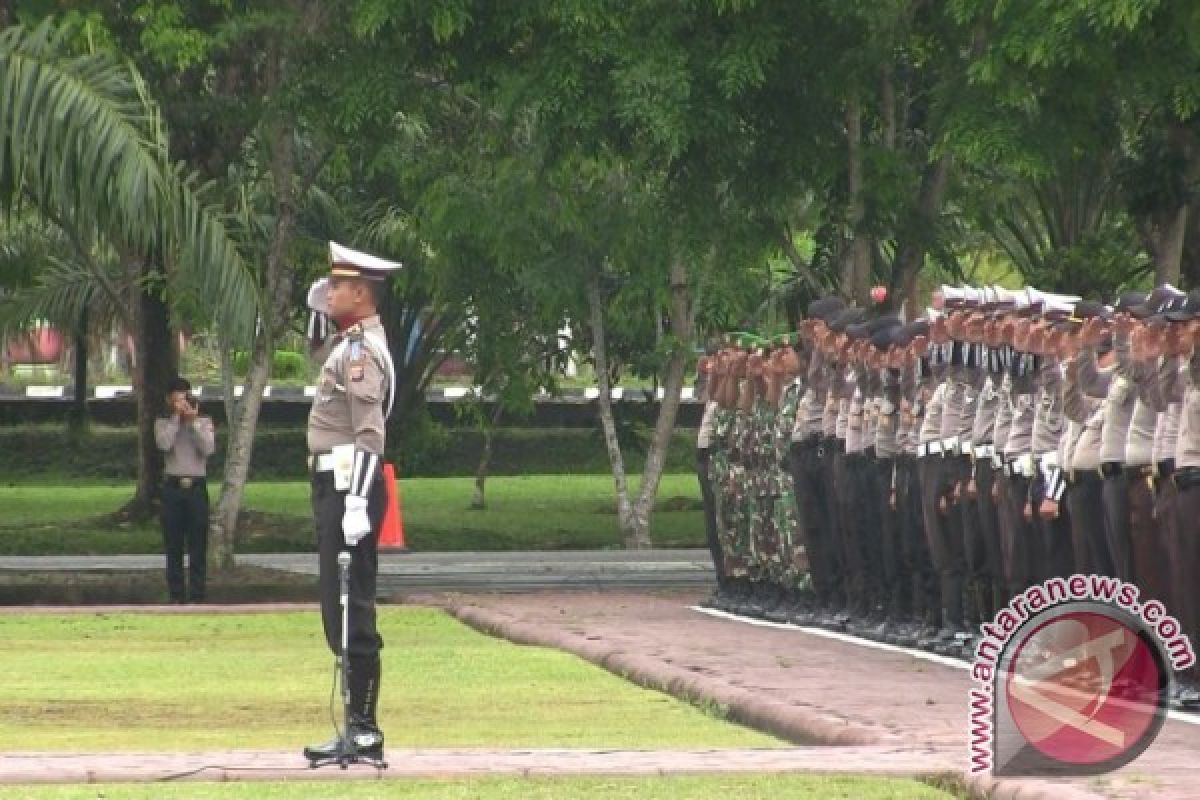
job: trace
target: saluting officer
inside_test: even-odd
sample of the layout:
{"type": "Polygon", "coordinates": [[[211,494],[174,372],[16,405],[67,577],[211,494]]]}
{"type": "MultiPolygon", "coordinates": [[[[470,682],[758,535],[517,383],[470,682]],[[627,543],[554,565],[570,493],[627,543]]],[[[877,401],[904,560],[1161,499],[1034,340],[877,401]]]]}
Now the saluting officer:
{"type": "MultiPolygon", "coordinates": [[[[394,396],[395,374],[384,331],[377,311],[386,291],[386,277],[401,265],[330,243],[331,275],[310,290],[309,305],[332,319],[339,331],[325,343],[325,357],[308,423],[307,442],[312,468],[312,499],[317,533],[322,624],[329,648],[338,654],[342,634],[337,557],[342,551],[350,552],[347,666],[350,718],[345,737],[360,755],[382,758],[384,738],[376,719],[380,677],[379,651],[384,644],[376,628],[377,535],[386,507],[386,488],[380,478],[385,441],[385,423],[394,396]]],[[[341,743],[337,740],[304,749],[309,760],[336,756],[341,743]]]]}

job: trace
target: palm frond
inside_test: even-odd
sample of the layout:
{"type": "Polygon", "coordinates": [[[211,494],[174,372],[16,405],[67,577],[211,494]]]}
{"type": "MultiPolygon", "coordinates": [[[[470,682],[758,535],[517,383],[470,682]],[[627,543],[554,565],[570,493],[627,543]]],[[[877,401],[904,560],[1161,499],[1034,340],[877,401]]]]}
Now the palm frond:
{"type": "MultiPolygon", "coordinates": [[[[15,290],[0,301],[0,333],[12,333],[22,331],[41,321],[46,321],[58,327],[69,330],[74,328],[86,308],[91,329],[111,329],[123,320],[123,312],[107,295],[98,288],[95,276],[88,267],[50,255],[39,272],[35,284],[15,290]]],[[[115,267],[115,262],[104,265],[111,270],[115,267]]]]}
{"type": "Polygon", "coordinates": [[[94,228],[143,253],[177,260],[180,274],[197,287],[211,313],[211,319],[235,337],[248,334],[262,300],[255,281],[219,208],[205,200],[205,188],[180,168],[171,166],[167,153],[167,134],[160,114],[139,74],[131,65],[104,53],[70,56],[66,45],[71,29],[49,19],[30,30],[17,25],[0,33],[0,165],[0,186],[22,187],[41,205],[64,211],[82,226],[94,228]]]}

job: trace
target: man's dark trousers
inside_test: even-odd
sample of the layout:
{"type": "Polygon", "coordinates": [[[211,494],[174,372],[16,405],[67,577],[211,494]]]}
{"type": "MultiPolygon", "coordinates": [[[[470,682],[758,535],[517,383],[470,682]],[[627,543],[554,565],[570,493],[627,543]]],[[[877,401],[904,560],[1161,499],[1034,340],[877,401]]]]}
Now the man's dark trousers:
{"type": "Polygon", "coordinates": [[[172,602],[204,601],[206,593],[206,568],[209,501],[205,479],[192,478],[190,488],[184,488],[180,483],[180,479],[168,476],[162,487],[161,510],[168,592],[172,602]],[[185,590],[183,559],[185,551],[188,555],[188,585],[185,590]]]}

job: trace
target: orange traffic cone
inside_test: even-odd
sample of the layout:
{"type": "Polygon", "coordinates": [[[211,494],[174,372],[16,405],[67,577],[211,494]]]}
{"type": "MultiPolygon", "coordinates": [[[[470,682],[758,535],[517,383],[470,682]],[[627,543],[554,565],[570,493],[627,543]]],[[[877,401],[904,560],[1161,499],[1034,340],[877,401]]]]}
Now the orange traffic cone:
{"type": "Polygon", "coordinates": [[[379,549],[407,551],[405,540],[394,467],[389,463],[384,463],[383,468],[383,474],[387,496],[387,506],[381,527],[378,544],[379,549]]]}

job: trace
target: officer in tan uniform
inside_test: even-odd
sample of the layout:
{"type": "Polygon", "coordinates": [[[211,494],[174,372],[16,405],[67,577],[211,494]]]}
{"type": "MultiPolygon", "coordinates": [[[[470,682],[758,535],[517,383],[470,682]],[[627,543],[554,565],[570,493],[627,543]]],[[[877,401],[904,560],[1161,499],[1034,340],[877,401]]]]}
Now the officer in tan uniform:
{"type": "Polygon", "coordinates": [[[309,298],[313,310],[331,318],[339,331],[326,341],[317,391],[308,420],[307,442],[312,468],[312,501],[317,532],[322,623],[329,648],[337,655],[342,637],[337,558],[342,551],[351,554],[347,647],[347,684],[351,714],[345,740],[305,748],[305,756],[313,761],[338,755],[348,742],[359,755],[380,759],[385,739],[375,719],[380,679],[379,651],[384,644],[376,628],[377,535],[386,507],[386,490],[380,477],[385,443],[385,420],[390,411],[395,385],[394,369],[377,309],[386,291],[386,276],[401,266],[330,242],[331,273],[323,289],[319,281],[309,298]]]}

